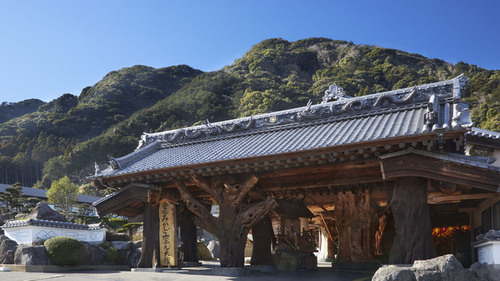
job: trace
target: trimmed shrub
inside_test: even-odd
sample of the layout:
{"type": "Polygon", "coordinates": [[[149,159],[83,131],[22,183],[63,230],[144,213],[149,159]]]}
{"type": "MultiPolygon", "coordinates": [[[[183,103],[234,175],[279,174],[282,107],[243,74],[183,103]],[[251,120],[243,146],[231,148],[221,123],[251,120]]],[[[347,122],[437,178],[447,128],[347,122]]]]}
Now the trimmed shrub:
{"type": "Polygon", "coordinates": [[[44,245],[48,256],[53,265],[76,265],[83,264],[87,258],[85,249],[82,243],[74,238],[63,236],[56,236],[45,241],[44,245]]]}

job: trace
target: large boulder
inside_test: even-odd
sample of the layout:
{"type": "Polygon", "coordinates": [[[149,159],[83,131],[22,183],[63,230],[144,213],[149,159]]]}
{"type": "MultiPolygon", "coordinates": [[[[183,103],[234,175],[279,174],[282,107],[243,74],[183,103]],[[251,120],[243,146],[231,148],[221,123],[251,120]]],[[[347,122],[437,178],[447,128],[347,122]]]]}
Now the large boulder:
{"type": "Polygon", "coordinates": [[[129,241],[113,241],[109,243],[111,244],[111,246],[117,250],[117,258],[115,262],[117,264],[123,265],[127,265],[130,263],[129,259],[131,255],[133,248],[133,243],[129,241]]]}
{"type": "Polygon", "coordinates": [[[464,269],[460,262],[452,255],[446,255],[426,260],[418,260],[414,262],[413,266],[398,266],[392,265],[381,267],[375,274],[372,280],[377,281],[405,281],[409,280],[426,281],[466,281],[470,280],[470,271],[464,269]]]}
{"type": "Polygon", "coordinates": [[[7,236],[1,235],[0,238],[0,263],[3,264],[13,264],[14,262],[14,258],[16,250],[18,246],[17,242],[8,238],[7,236]]]}
{"type": "Polygon", "coordinates": [[[45,246],[19,246],[15,252],[14,261],[15,264],[30,265],[51,265],[50,261],[46,254],[45,246]]]}
{"type": "Polygon", "coordinates": [[[86,264],[93,265],[100,265],[104,264],[105,260],[106,250],[98,246],[86,242],[82,242],[83,246],[84,246],[87,257],[86,264]]]}
{"type": "Polygon", "coordinates": [[[372,281],[415,281],[417,280],[414,273],[411,268],[407,267],[403,267],[394,265],[389,265],[381,267],[377,270],[375,274],[372,278],[372,281]]]}
{"type": "Polygon", "coordinates": [[[136,247],[132,248],[131,252],[129,256],[129,259],[128,264],[133,268],[137,267],[138,264],[140,259],[141,253],[141,248],[134,248],[136,247]]]}
{"type": "Polygon", "coordinates": [[[132,242],[128,241],[113,241],[110,243],[112,247],[116,248],[118,250],[122,250],[126,251],[131,249],[132,245],[132,242]]]}
{"type": "Polygon", "coordinates": [[[62,215],[54,210],[45,202],[39,202],[36,206],[30,213],[27,217],[27,219],[32,219],[45,220],[54,221],[67,222],[67,219],[62,215]]]}
{"type": "Polygon", "coordinates": [[[142,248],[142,240],[138,240],[140,241],[131,242],[133,243],[133,247],[137,249],[138,248],[142,248]]]}
{"type": "Polygon", "coordinates": [[[481,263],[477,262],[473,264],[470,266],[471,276],[470,280],[479,281],[496,281],[500,280],[500,273],[497,271],[489,267],[487,263],[481,263]]]}
{"type": "Polygon", "coordinates": [[[464,278],[464,269],[462,265],[454,255],[450,254],[448,255],[440,256],[432,259],[424,260],[418,260],[414,262],[413,267],[417,280],[428,281],[435,280],[466,281],[464,278]]]}

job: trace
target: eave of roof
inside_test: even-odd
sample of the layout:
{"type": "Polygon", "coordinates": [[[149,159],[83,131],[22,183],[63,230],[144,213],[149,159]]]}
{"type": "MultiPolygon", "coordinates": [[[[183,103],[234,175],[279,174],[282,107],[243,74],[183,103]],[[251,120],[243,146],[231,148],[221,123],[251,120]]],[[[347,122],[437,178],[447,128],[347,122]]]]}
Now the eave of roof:
{"type": "Polygon", "coordinates": [[[491,159],[488,157],[469,156],[455,153],[440,153],[410,149],[387,154],[379,156],[381,164],[381,169],[384,179],[392,179],[409,176],[424,177],[447,182],[464,185],[489,191],[500,192],[500,167],[490,165],[491,159]]]}
{"type": "Polygon", "coordinates": [[[104,197],[97,201],[92,204],[96,209],[99,215],[102,216],[116,211],[120,209],[124,206],[127,206],[133,203],[142,202],[147,202],[148,194],[148,188],[139,184],[133,184],[126,187],[104,197]]]}
{"type": "Polygon", "coordinates": [[[488,130],[479,128],[477,127],[472,127],[470,131],[468,133],[469,135],[479,137],[497,140],[500,140],[500,133],[498,132],[488,130]]]}

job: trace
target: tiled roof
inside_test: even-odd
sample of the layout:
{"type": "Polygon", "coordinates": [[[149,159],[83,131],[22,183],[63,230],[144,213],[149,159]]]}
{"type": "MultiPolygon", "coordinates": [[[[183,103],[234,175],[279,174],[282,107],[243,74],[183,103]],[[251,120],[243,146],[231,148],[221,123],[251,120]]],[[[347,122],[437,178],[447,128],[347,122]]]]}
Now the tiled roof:
{"type": "Polygon", "coordinates": [[[355,98],[344,98],[334,101],[272,113],[163,132],[143,135],[136,151],[118,159],[110,157],[111,167],[95,176],[106,178],[130,173],[221,161],[273,155],[290,152],[297,152],[321,148],[427,134],[433,134],[450,130],[464,130],[472,125],[468,111],[467,104],[461,103],[461,92],[467,80],[462,75],[451,80],[355,98]],[[438,121],[435,125],[427,125],[424,120],[430,104],[438,121]]]}
{"type": "Polygon", "coordinates": [[[475,127],[472,127],[468,134],[472,136],[490,139],[496,140],[500,140],[500,133],[498,132],[491,131],[475,127]]]}
{"type": "MultiPolygon", "coordinates": [[[[46,194],[47,190],[43,189],[32,188],[26,187],[22,187],[22,192],[23,196],[28,197],[35,197],[43,199],[47,199],[47,195],[46,194]]],[[[78,203],[82,203],[91,204],[96,201],[100,199],[102,197],[83,195],[78,195],[78,203]]],[[[4,193],[8,187],[12,186],[13,185],[5,184],[0,184],[0,193],[4,193]]]]}
{"type": "Polygon", "coordinates": [[[92,196],[79,194],[78,197],[78,202],[80,203],[84,203],[91,204],[96,201],[100,199],[101,197],[96,196],[92,196]]]}
{"type": "Polygon", "coordinates": [[[66,222],[53,221],[45,220],[31,219],[26,220],[17,220],[7,221],[1,228],[9,228],[27,226],[32,225],[36,226],[55,227],[59,228],[80,229],[84,229],[93,230],[103,228],[98,224],[92,224],[88,225],[66,222]]]}

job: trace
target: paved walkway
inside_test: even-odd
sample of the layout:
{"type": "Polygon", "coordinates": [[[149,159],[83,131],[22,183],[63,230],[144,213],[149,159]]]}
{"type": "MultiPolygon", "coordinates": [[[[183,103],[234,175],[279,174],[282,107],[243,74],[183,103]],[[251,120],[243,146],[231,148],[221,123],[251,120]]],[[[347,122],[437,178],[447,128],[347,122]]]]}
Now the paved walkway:
{"type": "Polygon", "coordinates": [[[22,272],[0,272],[0,280],[19,281],[43,280],[54,281],[66,280],[71,281],[98,280],[105,280],[128,281],[151,280],[187,281],[192,280],[202,281],[215,280],[240,280],[277,281],[286,281],[299,280],[304,281],[308,280],[321,281],[364,281],[371,280],[372,274],[363,272],[334,271],[332,270],[318,269],[317,271],[309,272],[291,272],[269,273],[251,273],[247,275],[239,277],[233,277],[215,276],[208,272],[206,274],[183,272],[169,272],[165,273],[143,272],[117,271],[112,272],[100,271],[91,271],[67,273],[44,273],[22,272]]]}
{"type": "Polygon", "coordinates": [[[199,281],[239,280],[244,281],[248,280],[269,281],[305,281],[309,280],[320,281],[364,281],[371,280],[373,273],[357,271],[347,271],[335,270],[328,266],[324,265],[320,265],[316,271],[277,272],[273,273],[251,272],[247,275],[236,277],[214,276],[210,269],[217,264],[204,261],[201,267],[184,268],[181,270],[167,270],[161,273],[153,272],[110,271],[97,270],[74,272],[52,273],[24,272],[0,272],[0,280],[19,281],[33,281],[38,280],[57,281],[66,280],[70,281],[101,280],[131,281],[150,280],[188,281],[192,280],[199,281]]]}

